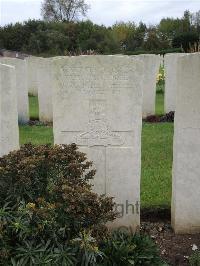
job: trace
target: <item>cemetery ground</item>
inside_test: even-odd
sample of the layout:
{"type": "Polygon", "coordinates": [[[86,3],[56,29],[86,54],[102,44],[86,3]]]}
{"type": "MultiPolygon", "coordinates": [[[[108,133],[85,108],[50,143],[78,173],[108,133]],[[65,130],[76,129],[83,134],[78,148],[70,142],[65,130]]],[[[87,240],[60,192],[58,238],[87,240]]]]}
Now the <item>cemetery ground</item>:
{"type": "MultiPolygon", "coordinates": [[[[141,198],[142,208],[155,208],[159,207],[170,208],[171,190],[171,177],[172,157],[173,123],[159,123],[155,124],[147,123],[143,123],[142,144],[142,191],[141,198]]],[[[53,129],[51,125],[40,125],[40,123],[34,126],[34,121],[32,126],[20,126],[20,144],[31,143],[37,145],[50,143],[53,144],[53,129]]],[[[38,120],[39,114],[37,97],[31,96],[29,98],[31,120],[38,120]]],[[[157,96],[156,112],[159,116],[164,113],[164,99],[163,94],[159,93],[157,96]]]]}
{"type": "MultiPolygon", "coordinates": [[[[192,252],[192,248],[196,246],[200,247],[200,235],[175,235],[172,230],[170,224],[171,184],[172,159],[173,151],[173,123],[149,123],[143,122],[142,141],[142,162],[141,195],[141,220],[141,230],[151,236],[159,246],[161,255],[165,261],[171,265],[188,265],[188,259],[192,252]]],[[[24,126],[20,126],[20,141],[21,145],[30,142],[37,145],[49,143],[53,144],[53,129],[51,125],[42,125],[39,123],[32,122],[31,125],[24,126]]],[[[37,120],[39,115],[38,112],[38,104],[37,97],[29,96],[30,110],[30,114],[31,120],[37,120]]],[[[161,93],[157,93],[156,106],[156,114],[161,116],[164,112],[164,95],[161,93]]]]}

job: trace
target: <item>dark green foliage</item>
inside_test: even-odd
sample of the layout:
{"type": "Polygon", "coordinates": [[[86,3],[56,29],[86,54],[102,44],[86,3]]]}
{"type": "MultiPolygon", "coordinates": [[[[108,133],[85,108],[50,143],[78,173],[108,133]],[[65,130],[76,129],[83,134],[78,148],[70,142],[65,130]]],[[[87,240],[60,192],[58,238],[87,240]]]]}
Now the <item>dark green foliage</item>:
{"type": "Polygon", "coordinates": [[[175,19],[171,18],[164,18],[158,25],[148,26],[141,22],[137,25],[136,23],[132,22],[125,23],[121,22],[115,24],[111,27],[106,27],[102,25],[97,25],[90,21],[72,22],[49,22],[37,20],[30,20],[23,23],[10,24],[0,28],[0,48],[4,48],[10,50],[15,50],[23,52],[46,57],[60,55],[72,55],[87,54],[91,49],[93,54],[108,54],[129,53],[133,54],[150,53],[164,54],[170,52],[181,52],[181,46],[188,51],[188,45],[197,41],[199,34],[200,25],[199,12],[193,14],[185,10],[183,17],[175,19]],[[173,48],[177,48],[179,50],[169,51],[173,48]]]}
{"type": "Polygon", "coordinates": [[[189,265],[192,266],[199,266],[200,264],[200,251],[197,251],[193,252],[193,253],[189,259],[189,265]]]}
{"type": "Polygon", "coordinates": [[[194,44],[199,42],[200,38],[199,40],[199,35],[195,32],[184,32],[186,33],[182,33],[174,37],[173,41],[172,42],[173,47],[177,48],[182,47],[185,52],[189,52],[190,46],[194,45],[194,44]]]}
{"type": "Polygon", "coordinates": [[[89,182],[95,176],[95,171],[92,167],[92,163],[88,161],[84,153],[79,152],[75,144],[67,145],[59,145],[52,147],[48,145],[34,146],[28,143],[18,151],[13,152],[6,156],[0,158],[0,265],[6,266],[47,265],[69,266],[75,265],[79,266],[134,265],[162,265],[158,255],[156,247],[150,239],[145,236],[133,235],[117,232],[112,235],[106,230],[105,223],[114,219],[117,215],[113,211],[114,204],[112,198],[97,195],[91,191],[91,186],[89,182]]]}
{"type": "Polygon", "coordinates": [[[158,50],[160,49],[149,51],[144,50],[132,51],[126,51],[125,54],[128,55],[132,55],[147,54],[157,54],[164,55],[168,53],[182,53],[183,51],[183,49],[181,48],[169,48],[171,49],[166,49],[158,50]]]}
{"type": "Polygon", "coordinates": [[[167,49],[170,48],[170,43],[169,39],[160,33],[156,27],[150,27],[147,31],[147,33],[144,42],[143,46],[145,50],[150,51],[163,49],[167,49]]]}
{"type": "Polygon", "coordinates": [[[20,23],[8,25],[0,29],[1,48],[12,50],[20,51],[36,55],[50,56],[57,55],[66,55],[70,52],[74,52],[78,54],[86,52],[88,50],[93,50],[97,53],[111,53],[120,52],[120,46],[113,36],[111,31],[104,26],[100,26],[92,23],[91,21],[79,22],[49,22],[30,20],[22,24],[20,23]]]}
{"type": "Polygon", "coordinates": [[[0,38],[2,43],[2,47],[0,48],[5,48],[9,50],[12,50],[21,51],[25,50],[29,42],[29,40],[32,34],[34,34],[39,31],[45,29],[47,24],[45,22],[38,20],[30,20],[23,23],[25,24],[19,23],[6,25],[5,27],[0,28],[0,38]]]}
{"type": "Polygon", "coordinates": [[[158,255],[157,248],[148,237],[117,232],[110,235],[105,227],[105,223],[114,219],[116,215],[113,211],[114,204],[111,197],[99,196],[91,191],[91,186],[88,181],[94,177],[95,172],[92,168],[92,163],[87,160],[85,154],[79,152],[75,144],[50,147],[49,144],[35,147],[28,143],[18,151],[9,154],[0,159],[0,265],[8,266],[45,265],[51,266],[55,265],[62,266],[75,265],[79,266],[134,265],[163,265],[158,255]]]}
{"type": "Polygon", "coordinates": [[[144,266],[149,265],[158,266],[165,265],[159,257],[159,253],[156,246],[151,239],[147,236],[137,234],[131,235],[125,232],[115,231],[112,236],[105,240],[102,244],[101,250],[104,252],[105,256],[104,263],[103,265],[108,266],[119,266],[117,265],[125,266],[138,265],[144,266]]]}
{"type": "Polygon", "coordinates": [[[75,144],[69,145],[56,146],[44,145],[35,147],[29,144],[21,148],[19,151],[13,152],[6,156],[0,158],[0,261],[3,261],[5,265],[10,262],[11,257],[21,265],[34,265],[36,258],[42,261],[51,261],[56,254],[60,261],[65,260],[71,256],[71,261],[75,258],[70,250],[71,242],[78,235],[82,232],[90,232],[98,237],[100,230],[102,236],[106,230],[104,224],[108,221],[112,221],[116,215],[113,211],[114,204],[111,197],[100,196],[92,192],[89,182],[95,176],[95,170],[91,168],[93,164],[88,161],[84,153],[79,152],[75,144]]]}

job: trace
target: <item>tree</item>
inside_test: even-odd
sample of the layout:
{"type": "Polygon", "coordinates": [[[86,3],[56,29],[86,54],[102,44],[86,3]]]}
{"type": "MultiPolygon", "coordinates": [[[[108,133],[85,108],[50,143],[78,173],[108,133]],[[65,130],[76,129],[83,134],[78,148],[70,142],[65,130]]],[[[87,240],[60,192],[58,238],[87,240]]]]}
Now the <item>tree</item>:
{"type": "Polygon", "coordinates": [[[182,20],[178,18],[174,19],[175,18],[163,18],[160,22],[158,26],[158,31],[170,41],[174,38],[175,35],[181,32],[182,32],[182,20]]]}
{"type": "Polygon", "coordinates": [[[127,41],[130,37],[134,35],[136,28],[136,26],[134,22],[127,22],[129,23],[121,22],[117,22],[113,25],[112,30],[112,31],[115,37],[119,43],[120,43],[122,48],[127,48],[127,41]]]}
{"type": "Polygon", "coordinates": [[[170,46],[168,41],[165,37],[165,36],[161,34],[158,30],[156,26],[149,26],[145,37],[143,46],[144,50],[151,51],[152,51],[169,48],[170,46]]]}
{"type": "Polygon", "coordinates": [[[142,50],[142,45],[143,47],[144,40],[147,30],[147,28],[145,24],[141,22],[140,22],[138,26],[136,27],[135,31],[130,34],[129,35],[127,39],[127,50],[129,51],[133,51],[137,49],[138,51],[138,49],[142,50]]]}
{"type": "Polygon", "coordinates": [[[44,19],[44,20],[51,21],[67,21],[65,22],[75,21],[79,19],[79,17],[84,16],[82,17],[86,16],[87,12],[89,8],[89,5],[85,3],[85,0],[45,0],[42,4],[41,13],[44,19]]]}
{"type": "Polygon", "coordinates": [[[182,47],[185,52],[189,52],[191,45],[192,47],[195,43],[199,43],[199,35],[195,32],[184,32],[186,33],[182,33],[175,36],[172,42],[172,46],[175,48],[179,48],[182,47]]]}
{"type": "Polygon", "coordinates": [[[183,26],[182,31],[185,32],[190,32],[191,30],[191,16],[192,16],[189,10],[186,10],[184,13],[182,20],[182,28],[183,26]]]}
{"type": "Polygon", "coordinates": [[[199,33],[197,34],[200,34],[200,10],[198,11],[197,12],[192,14],[191,17],[191,21],[193,27],[194,25],[195,30],[199,33]]]}

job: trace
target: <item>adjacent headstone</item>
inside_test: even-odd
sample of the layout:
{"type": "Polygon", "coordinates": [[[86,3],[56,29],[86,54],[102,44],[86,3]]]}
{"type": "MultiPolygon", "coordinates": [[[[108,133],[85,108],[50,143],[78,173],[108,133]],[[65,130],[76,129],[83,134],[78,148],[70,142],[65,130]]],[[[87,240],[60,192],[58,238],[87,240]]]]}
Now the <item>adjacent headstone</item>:
{"type": "Polygon", "coordinates": [[[165,55],[164,59],[165,73],[165,105],[164,103],[165,109],[165,113],[169,113],[171,111],[175,111],[176,96],[177,80],[177,61],[179,57],[183,55],[184,54],[178,53],[176,54],[169,54],[165,55]]]}
{"type": "Polygon", "coordinates": [[[141,78],[143,74],[143,70],[141,62],[128,57],[108,56],[81,56],[77,57],[71,57],[55,61],[55,65],[57,85],[54,90],[53,97],[54,123],[54,138],[55,144],[64,144],[77,143],[81,150],[87,154],[89,159],[93,161],[97,171],[96,177],[94,183],[94,189],[97,193],[109,195],[114,197],[122,216],[112,224],[112,227],[128,226],[135,230],[140,224],[139,204],[140,198],[140,179],[141,157],[141,137],[142,115],[142,101],[141,78]]]}
{"type": "Polygon", "coordinates": [[[148,54],[146,55],[140,55],[136,57],[139,57],[144,63],[144,67],[143,84],[142,88],[143,92],[143,102],[142,113],[143,117],[147,117],[149,115],[154,115],[155,113],[156,92],[156,79],[159,72],[160,65],[161,61],[161,59],[159,55],[148,54]]]}
{"type": "Polygon", "coordinates": [[[0,157],[6,155],[10,152],[19,148],[19,135],[18,122],[17,101],[17,95],[16,86],[15,67],[11,66],[0,64],[0,157]]]}
{"type": "Polygon", "coordinates": [[[38,65],[39,67],[38,62],[40,58],[38,57],[31,56],[26,58],[27,66],[28,85],[28,90],[29,94],[33,96],[37,96],[38,94],[38,88],[37,77],[38,65]]]}
{"type": "Polygon", "coordinates": [[[190,55],[182,56],[178,58],[177,69],[177,84],[176,105],[175,122],[174,145],[173,181],[172,204],[172,224],[176,233],[193,233],[200,232],[200,54],[192,54],[190,55]]]}
{"type": "Polygon", "coordinates": [[[28,93],[27,74],[27,70],[26,61],[24,60],[12,58],[6,58],[4,57],[0,59],[0,63],[1,62],[5,64],[11,65],[15,67],[16,75],[16,83],[17,95],[18,115],[18,120],[20,124],[24,124],[28,123],[29,119],[29,106],[28,93]]]}
{"type": "Polygon", "coordinates": [[[53,83],[52,62],[53,58],[47,59],[43,58],[38,61],[38,70],[37,74],[38,90],[39,113],[39,120],[42,122],[52,122],[53,120],[53,108],[52,97],[53,83]]]}

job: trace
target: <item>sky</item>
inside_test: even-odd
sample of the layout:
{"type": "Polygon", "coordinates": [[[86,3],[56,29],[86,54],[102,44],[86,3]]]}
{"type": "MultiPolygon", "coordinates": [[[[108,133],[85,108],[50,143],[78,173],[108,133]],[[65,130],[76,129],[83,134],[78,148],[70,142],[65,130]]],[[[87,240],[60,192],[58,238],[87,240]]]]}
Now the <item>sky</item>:
{"type": "MultiPolygon", "coordinates": [[[[98,24],[103,24],[107,26],[111,26],[117,21],[123,21],[127,22],[129,21],[133,21],[137,23],[142,21],[149,25],[158,23],[163,17],[181,17],[186,9],[195,12],[200,10],[200,0],[85,0],[91,7],[88,13],[87,18],[98,24]]],[[[42,0],[0,0],[0,25],[3,26],[10,23],[22,22],[28,19],[41,19],[40,12],[41,4],[42,0]]]]}

